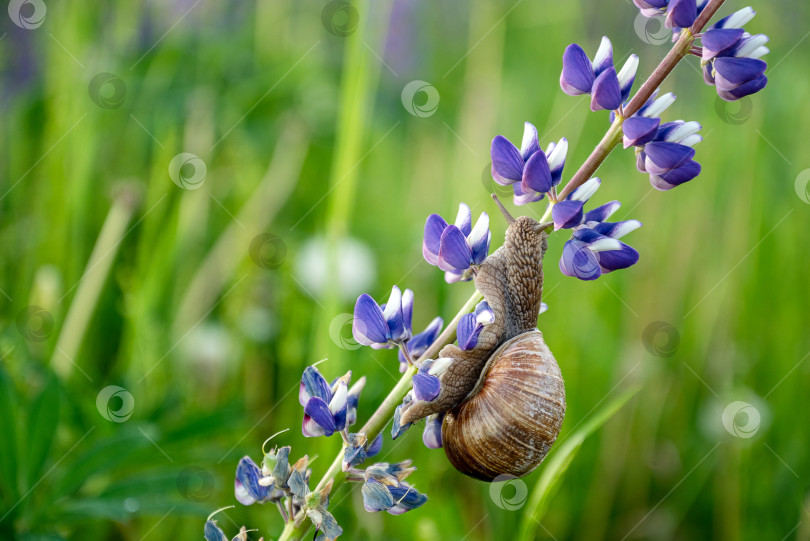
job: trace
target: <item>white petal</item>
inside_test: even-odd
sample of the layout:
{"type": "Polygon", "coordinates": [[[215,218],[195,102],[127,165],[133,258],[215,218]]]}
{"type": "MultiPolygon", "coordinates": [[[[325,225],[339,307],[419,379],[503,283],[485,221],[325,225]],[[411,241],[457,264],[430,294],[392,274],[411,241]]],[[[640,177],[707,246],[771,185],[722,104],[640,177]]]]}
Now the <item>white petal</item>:
{"type": "Polygon", "coordinates": [[[770,49],[768,47],[764,46],[760,46],[755,50],[748,54],[748,58],[751,58],[758,59],[767,54],[770,53],[770,49]]]}
{"type": "Polygon", "coordinates": [[[487,213],[482,212],[473,229],[468,237],[468,242],[470,246],[474,246],[478,243],[483,241],[489,233],[489,218],[487,213]]]}
{"type": "Polygon", "coordinates": [[[384,319],[388,322],[392,321],[395,317],[397,313],[401,311],[402,307],[402,297],[401,292],[398,286],[393,286],[391,294],[383,312],[384,319]]]}
{"type": "Polygon", "coordinates": [[[337,390],[335,394],[329,404],[329,410],[334,414],[344,408],[347,404],[348,390],[346,382],[342,380],[338,383],[337,390]]]}
{"type": "Polygon", "coordinates": [[[607,36],[603,36],[599,47],[593,59],[592,64],[593,69],[595,70],[612,55],[612,45],[610,40],[607,36]]]}
{"type": "Polygon", "coordinates": [[[639,63],[639,57],[633,53],[627,60],[621,69],[618,73],[619,86],[623,89],[631,79],[635,77],[639,63]]]}
{"type": "Polygon", "coordinates": [[[679,144],[692,147],[699,143],[703,140],[702,136],[698,134],[692,134],[680,140],[679,144]]]}
{"type": "Polygon", "coordinates": [[[465,230],[465,224],[468,228],[471,224],[471,211],[468,205],[462,202],[459,206],[459,210],[455,222],[456,227],[463,231],[465,230]]]}
{"type": "Polygon", "coordinates": [[[524,127],[524,132],[520,151],[521,155],[525,157],[528,151],[534,144],[538,142],[538,132],[535,126],[529,122],[525,122],[524,127]]]}
{"type": "Polygon", "coordinates": [[[637,220],[629,220],[622,223],[613,231],[612,238],[617,239],[641,227],[642,223],[637,220]]]}
{"type": "Polygon", "coordinates": [[[659,117],[666,109],[674,103],[676,96],[671,92],[657,98],[648,108],[643,114],[643,116],[651,118],[659,117]]]}
{"type": "Polygon", "coordinates": [[[454,359],[450,358],[441,357],[434,361],[428,371],[429,374],[434,376],[439,377],[445,372],[452,363],[454,359]]]}
{"type": "Polygon", "coordinates": [[[476,322],[484,326],[494,323],[494,313],[491,309],[487,309],[481,311],[476,318],[476,322]]]}
{"type": "Polygon", "coordinates": [[[688,122],[685,122],[671,131],[667,135],[666,140],[671,142],[680,143],[685,139],[701,130],[702,128],[701,124],[696,121],[692,121],[688,122]]]}
{"type": "Polygon", "coordinates": [[[766,44],[769,40],[767,36],[762,34],[759,34],[744,41],[740,47],[735,53],[735,57],[743,58],[744,57],[750,57],[751,52],[752,53],[760,47],[766,44]]]}
{"type": "Polygon", "coordinates": [[[590,251],[595,252],[617,250],[621,248],[622,244],[621,242],[614,238],[605,237],[607,238],[597,240],[592,243],[586,245],[590,251]]]}
{"type": "Polygon", "coordinates": [[[550,171],[553,171],[565,163],[568,147],[568,143],[567,139],[563,137],[555,146],[552,142],[553,148],[550,152],[547,152],[547,159],[550,171]]]}
{"type": "Polygon", "coordinates": [[[741,28],[755,16],[756,12],[749,6],[738,11],[731,15],[724,24],[723,28],[741,28]]]}
{"type": "Polygon", "coordinates": [[[597,177],[593,177],[579,187],[572,193],[570,198],[573,200],[582,201],[588,201],[598,189],[602,181],[597,177]]]}

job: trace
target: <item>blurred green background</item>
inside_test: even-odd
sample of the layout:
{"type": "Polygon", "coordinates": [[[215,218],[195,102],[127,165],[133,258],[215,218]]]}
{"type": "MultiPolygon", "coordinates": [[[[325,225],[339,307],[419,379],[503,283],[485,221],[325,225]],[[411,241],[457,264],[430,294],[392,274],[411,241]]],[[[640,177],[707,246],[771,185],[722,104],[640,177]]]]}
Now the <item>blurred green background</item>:
{"type": "MultiPolygon", "coordinates": [[[[565,135],[571,143],[565,176],[570,177],[607,128],[607,113],[589,113],[587,101],[563,95],[558,86],[562,49],[576,40],[592,55],[604,33],[613,39],[617,64],[633,51],[641,56],[639,80],[647,76],[668,49],[657,21],[640,20],[630,0],[443,1],[361,0],[350,6],[322,1],[195,2],[12,2],[0,30],[2,129],[0,134],[0,268],[2,333],[0,337],[0,539],[201,540],[205,515],[234,502],[232,478],[240,456],[258,458],[265,437],[290,427],[277,441],[316,458],[314,476],[325,471],[340,442],[302,438],[296,388],[305,365],[327,358],[320,368],[329,379],[348,369],[369,379],[358,411],[362,423],[398,378],[395,352],[358,348],[351,338],[351,309],[361,291],[384,301],[393,283],[416,291],[415,326],[419,330],[438,314],[449,320],[472,291],[471,283],[446,285],[440,272],[421,260],[423,219],[433,211],[452,219],[461,200],[493,217],[493,247],[500,244],[505,227],[490,199],[489,142],[497,133],[519,142],[526,119],[539,126],[542,146],[565,135]],[[411,80],[432,85],[409,97],[401,94],[411,80]]],[[[568,410],[561,440],[635,383],[642,391],[583,445],[540,523],[530,522],[537,539],[810,539],[807,398],[810,356],[807,234],[810,218],[805,128],[810,122],[806,1],[761,2],[748,30],[770,35],[769,84],[763,93],[727,106],[700,78],[695,57],[686,60],[664,86],[679,96],[665,118],[701,121],[705,140],[696,149],[704,174],[667,194],[653,190],[628,151],[614,153],[598,173],[604,182],[593,203],[622,200],[618,219],[638,218],[646,225],[626,239],[642,253],[638,265],[587,284],[559,274],[557,263],[565,236],[551,236],[544,299],[551,307],[538,321],[567,379],[568,410]]],[[[423,508],[399,517],[364,512],[359,492],[343,487],[333,496],[332,510],[350,539],[508,539],[530,510],[514,487],[499,493],[452,470],[442,452],[424,449],[417,427],[393,444],[387,433],[381,461],[413,459],[419,470],[408,480],[431,498],[423,508]]],[[[283,529],[275,509],[239,506],[218,516],[230,537],[244,523],[271,540],[283,529]]],[[[543,467],[524,480],[532,490],[543,467]]],[[[728,0],[724,14],[747,5],[728,0]]],[[[518,212],[542,215],[541,203],[518,212]]]]}

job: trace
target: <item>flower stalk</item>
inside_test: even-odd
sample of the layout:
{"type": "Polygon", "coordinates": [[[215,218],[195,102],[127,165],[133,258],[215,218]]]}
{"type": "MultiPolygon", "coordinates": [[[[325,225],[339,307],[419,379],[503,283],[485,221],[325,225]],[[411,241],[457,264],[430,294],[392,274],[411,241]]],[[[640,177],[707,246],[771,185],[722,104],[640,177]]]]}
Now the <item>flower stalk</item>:
{"type": "MultiPolygon", "coordinates": [[[[411,389],[413,376],[417,371],[417,366],[421,361],[435,357],[441,348],[455,340],[458,323],[463,316],[473,310],[477,303],[483,299],[482,294],[476,290],[444,329],[435,342],[416,360],[414,365],[409,365],[397,383],[362,428],[361,433],[365,434],[369,442],[373,441],[382,431],[392,418],[396,408],[411,389]]],[[[330,481],[334,481],[333,492],[346,478],[342,473],[343,447],[341,448],[317,485],[314,492],[318,492],[327,486],[330,481]]],[[[306,512],[302,510],[287,523],[278,540],[283,541],[301,540],[310,527],[310,523],[303,520],[306,512]]]]}

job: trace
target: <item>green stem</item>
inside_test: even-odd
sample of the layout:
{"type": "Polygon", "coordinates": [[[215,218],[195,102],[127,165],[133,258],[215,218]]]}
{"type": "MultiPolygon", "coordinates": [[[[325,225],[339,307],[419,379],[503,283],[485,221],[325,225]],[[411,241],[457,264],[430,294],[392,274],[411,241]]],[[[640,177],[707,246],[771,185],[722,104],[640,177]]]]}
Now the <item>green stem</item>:
{"type": "MultiPolygon", "coordinates": [[[[397,407],[412,387],[412,379],[417,370],[416,365],[410,365],[397,383],[363,427],[360,432],[366,435],[367,441],[372,442],[382,431],[391,419],[397,407]]],[[[480,292],[476,290],[444,329],[437,339],[416,362],[436,357],[442,347],[454,341],[456,337],[456,328],[461,317],[472,311],[476,304],[481,301],[483,297],[480,292]]],[[[321,479],[313,492],[321,491],[330,481],[334,480],[332,492],[345,480],[342,474],[343,447],[342,447],[321,479]]],[[[302,510],[286,525],[278,541],[301,540],[311,525],[304,521],[304,511],[302,510]]]]}

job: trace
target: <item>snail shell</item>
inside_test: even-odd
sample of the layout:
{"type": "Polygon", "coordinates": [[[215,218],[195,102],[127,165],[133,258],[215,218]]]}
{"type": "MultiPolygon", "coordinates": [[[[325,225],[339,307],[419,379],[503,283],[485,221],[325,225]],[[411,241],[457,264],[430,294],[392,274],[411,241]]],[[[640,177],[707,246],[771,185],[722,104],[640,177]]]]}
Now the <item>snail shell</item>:
{"type": "Polygon", "coordinates": [[[533,471],[542,461],[559,434],[563,421],[566,406],[564,385],[559,366],[545,343],[540,330],[532,330],[519,335],[502,344],[492,355],[469,398],[446,414],[442,427],[444,449],[449,460],[456,469],[474,478],[490,481],[502,475],[521,477],[533,471]]]}

